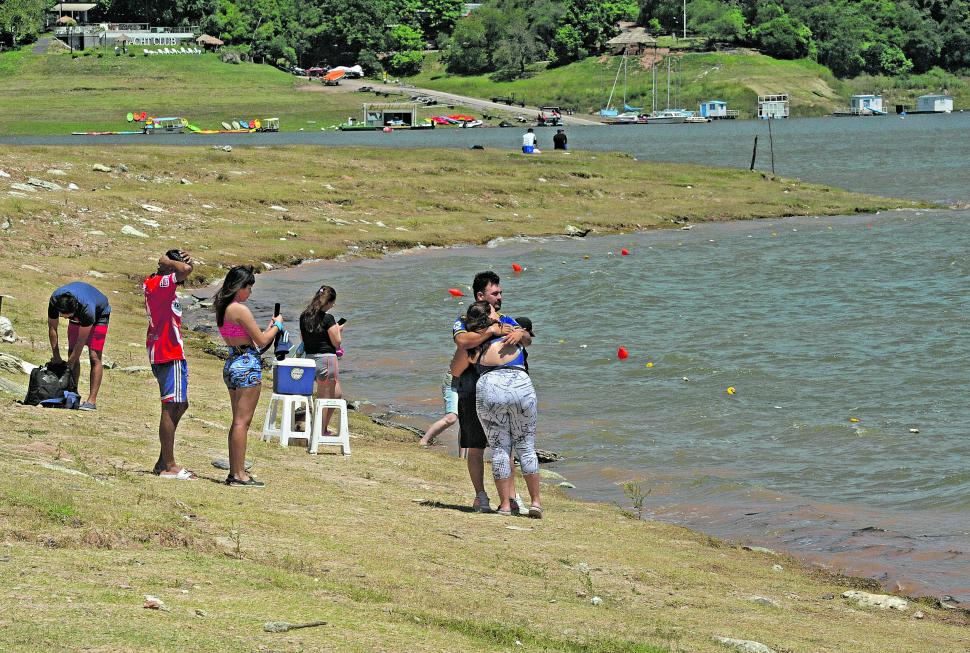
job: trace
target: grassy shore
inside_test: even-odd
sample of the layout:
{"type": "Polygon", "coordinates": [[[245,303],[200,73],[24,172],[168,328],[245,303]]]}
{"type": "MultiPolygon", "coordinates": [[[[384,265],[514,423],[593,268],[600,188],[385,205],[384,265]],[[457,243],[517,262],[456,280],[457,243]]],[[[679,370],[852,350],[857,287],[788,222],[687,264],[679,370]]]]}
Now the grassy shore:
{"type": "MultiPolygon", "coordinates": [[[[202,475],[197,483],[161,481],[147,473],[156,456],[157,386],[146,371],[108,370],[97,413],[47,411],[18,405],[16,391],[0,393],[4,424],[0,436],[0,649],[7,651],[312,651],[727,651],[714,636],[762,641],[776,651],[962,651],[969,643],[966,615],[919,605],[905,613],[862,609],[838,595],[859,582],[802,569],[789,558],[747,551],[677,527],[635,518],[629,510],[572,500],[553,487],[545,488],[546,519],[540,522],[469,513],[466,475],[460,461],[418,449],[408,432],[378,427],[361,416],[352,415],[353,455],[348,459],[251,440],[248,454],[268,488],[253,493],[228,490],[208,461],[224,454],[229,409],[221,379],[221,361],[203,353],[199,336],[190,337],[191,405],[178,434],[179,459],[202,475]],[[284,633],[263,632],[266,621],[313,622],[327,625],[284,633]],[[145,594],[162,598],[166,611],[144,609],[145,594]],[[770,597],[778,607],[755,602],[754,596],[770,597]]],[[[636,164],[623,155],[519,156],[499,152],[359,151],[307,149],[93,148],[24,148],[0,153],[0,223],[3,306],[22,338],[2,350],[38,364],[48,357],[43,305],[52,288],[72,278],[87,279],[109,294],[114,310],[106,355],[121,366],[146,366],[141,281],[162,249],[181,245],[203,260],[196,283],[220,276],[220,266],[263,259],[285,264],[310,256],[373,255],[419,244],[480,243],[499,235],[561,233],[568,223],[597,232],[670,226],[673,219],[707,220],[864,211],[907,206],[901,200],[884,200],[745,172],[676,165],[636,164]],[[7,191],[31,177],[80,187],[73,191],[7,191]],[[122,235],[125,224],[152,237],[122,235]],[[110,165],[111,173],[92,171],[93,163],[110,165]]],[[[0,370],[3,385],[26,384],[26,376],[0,370]]]]}
{"type": "MultiPolygon", "coordinates": [[[[129,49],[134,56],[116,56],[110,51],[100,58],[93,53],[73,59],[67,50],[37,55],[29,47],[0,54],[0,135],[62,135],[77,131],[121,131],[132,127],[125,119],[127,113],[145,111],[154,116],[181,116],[200,129],[219,129],[222,122],[255,118],[280,117],[282,131],[316,130],[346,121],[349,115],[360,119],[362,102],[374,102],[374,96],[355,93],[343,87],[329,87],[294,76],[267,65],[223,63],[216,54],[143,56],[139,47],[129,49]]],[[[437,112],[467,112],[462,106],[451,110],[439,108],[420,109],[420,119],[437,112]]],[[[390,100],[408,99],[404,95],[390,100]]]]}

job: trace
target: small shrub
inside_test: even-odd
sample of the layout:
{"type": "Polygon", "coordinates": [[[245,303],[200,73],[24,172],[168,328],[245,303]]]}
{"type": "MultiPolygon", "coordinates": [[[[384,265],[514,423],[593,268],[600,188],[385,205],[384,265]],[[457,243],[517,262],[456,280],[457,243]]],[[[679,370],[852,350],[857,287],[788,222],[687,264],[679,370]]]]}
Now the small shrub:
{"type": "Polygon", "coordinates": [[[651,492],[650,488],[644,488],[642,481],[630,481],[623,483],[622,487],[626,495],[631,501],[633,505],[633,511],[638,520],[642,520],[643,514],[644,501],[651,492]]]}

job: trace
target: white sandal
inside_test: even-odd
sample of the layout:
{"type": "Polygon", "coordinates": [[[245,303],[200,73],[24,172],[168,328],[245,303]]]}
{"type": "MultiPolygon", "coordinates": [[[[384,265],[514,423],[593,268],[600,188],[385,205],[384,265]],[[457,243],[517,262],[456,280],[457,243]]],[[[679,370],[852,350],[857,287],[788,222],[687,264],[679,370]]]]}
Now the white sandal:
{"type": "Polygon", "coordinates": [[[159,474],[159,478],[179,480],[197,480],[197,476],[192,472],[183,467],[175,474],[163,472],[159,474]]]}

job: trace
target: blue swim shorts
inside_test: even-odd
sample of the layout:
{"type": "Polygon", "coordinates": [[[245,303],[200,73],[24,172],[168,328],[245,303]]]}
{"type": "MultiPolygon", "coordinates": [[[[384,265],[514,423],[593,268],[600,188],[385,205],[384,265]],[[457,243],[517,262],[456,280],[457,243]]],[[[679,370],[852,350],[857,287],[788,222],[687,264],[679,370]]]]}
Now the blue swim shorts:
{"type": "Polygon", "coordinates": [[[229,390],[261,386],[261,360],[257,351],[252,347],[235,347],[229,346],[229,358],[224,365],[223,374],[223,380],[229,390]]]}
{"type": "Polygon", "coordinates": [[[187,381],[188,377],[187,362],[185,359],[150,365],[158,383],[162,403],[187,403],[187,381]]]}

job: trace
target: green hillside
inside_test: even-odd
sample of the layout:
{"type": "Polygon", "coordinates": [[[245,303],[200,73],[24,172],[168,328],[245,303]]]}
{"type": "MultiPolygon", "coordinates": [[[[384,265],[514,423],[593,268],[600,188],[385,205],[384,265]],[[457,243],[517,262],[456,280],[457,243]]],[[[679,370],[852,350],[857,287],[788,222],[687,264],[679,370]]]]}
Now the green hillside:
{"type": "Polygon", "coordinates": [[[359,95],[348,92],[330,92],[270,66],[249,64],[234,65],[223,63],[216,54],[144,57],[140,52],[134,57],[107,54],[102,58],[92,55],[72,58],[70,53],[35,54],[27,48],[0,54],[0,134],[63,134],[72,131],[122,130],[126,128],[126,112],[147,111],[151,115],[182,116],[201,128],[217,128],[222,121],[280,116],[283,130],[316,129],[346,120],[347,115],[359,115],[361,101],[359,95]]]}
{"type": "MultiPolygon", "coordinates": [[[[674,59],[670,85],[671,105],[695,110],[699,102],[712,99],[725,100],[730,108],[740,110],[742,119],[755,116],[758,94],[787,93],[791,94],[791,116],[823,116],[842,106],[847,106],[851,93],[887,91],[887,104],[898,98],[912,103],[915,96],[925,92],[937,92],[942,85],[955,95],[956,106],[963,106],[962,100],[967,94],[967,81],[947,73],[929,74],[904,78],[884,78],[861,77],[856,80],[837,80],[829,69],[809,59],[782,60],[755,53],[688,53],[674,59]]],[[[561,67],[535,66],[528,77],[506,82],[494,82],[489,75],[464,76],[448,74],[436,55],[429,55],[420,74],[406,80],[416,86],[485,98],[512,94],[530,104],[553,104],[572,108],[578,112],[594,113],[606,105],[622,57],[592,57],[561,67]]],[[[638,58],[630,57],[627,66],[627,104],[650,108],[652,94],[652,72],[644,67],[638,58]]],[[[662,63],[658,69],[658,105],[661,109],[667,105],[667,66],[662,63]]],[[[623,102],[623,76],[621,72],[613,103],[618,108],[623,102]]]]}

